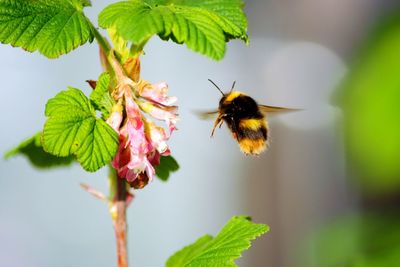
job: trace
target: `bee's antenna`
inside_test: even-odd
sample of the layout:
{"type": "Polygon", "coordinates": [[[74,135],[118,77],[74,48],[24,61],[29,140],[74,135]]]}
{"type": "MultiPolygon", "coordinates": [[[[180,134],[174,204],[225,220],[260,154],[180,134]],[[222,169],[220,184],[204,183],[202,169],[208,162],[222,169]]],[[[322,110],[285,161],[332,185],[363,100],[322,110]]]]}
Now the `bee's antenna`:
{"type": "Polygon", "coordinates": [[[220,91],[222,95],[225,95],[219,87],[210,79],[207,80],[209,81],[220,91]]]}
{"type": "Polygon", "coordinates": [[[232,87],[230,91],[230,94],[232,92],[235,86],[236,81],[234,81],[232,87]]]}

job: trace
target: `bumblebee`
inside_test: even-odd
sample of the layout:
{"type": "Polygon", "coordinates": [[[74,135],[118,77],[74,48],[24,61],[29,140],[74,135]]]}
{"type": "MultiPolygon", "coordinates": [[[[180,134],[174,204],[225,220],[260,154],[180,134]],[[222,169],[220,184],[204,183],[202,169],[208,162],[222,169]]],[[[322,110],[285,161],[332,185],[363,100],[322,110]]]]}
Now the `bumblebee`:
{"type": "Polygon", "coordinates": [[[268,122],[266,119],[266,113],[291,111],[295,111],[297,109],[293,109],[264,105],[260,105],[251,97],[239,91],[233,91],[236,82],[234,82],[231,89],[228,93],[224,93],[211,79],[208,80],[221,92],[222,96],[219,102],[218,110],[204,113],[202,114],[207,117],[218,114],[211,133],[211,137],[213,136],[216,128],[221,127],[224,122],[226,123],[234,138],[238,143],[241,151],[247,155],[258,155],[268,148],[269,134],[268,122]]]}

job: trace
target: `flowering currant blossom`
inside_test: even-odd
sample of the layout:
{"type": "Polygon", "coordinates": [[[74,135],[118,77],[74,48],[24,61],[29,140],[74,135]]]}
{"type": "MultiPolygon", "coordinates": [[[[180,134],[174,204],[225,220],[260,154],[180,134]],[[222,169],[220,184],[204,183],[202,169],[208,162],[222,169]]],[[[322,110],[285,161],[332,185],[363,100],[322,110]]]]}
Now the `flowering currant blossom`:
{"type": "Polygon", "coordinates": [[[168,87],[166,83],[149,84],[151,83],[141,80],[136,83],[126,76],[121,72],[116,71],[118,82],[116,94],[114,96],[118,102],[114,107],[107,123],[119,133],[119,146],[117,154],[112,162],[112,166],[117,170],[119,177],[124,178],[135,188],[143,188],[148,182],[152,180],[155,174],[155,168],[160,162],[160,157],[170,155],[170,151],[168,147],[167,143],[172,133],[176,128],[177,116],[177,106],[171,105],[176,101],[176,97],[167,97],[168,87]],[[151,119],[151,117],[156,119],[165,121],[168,130],[156,125],[151,119]]]}

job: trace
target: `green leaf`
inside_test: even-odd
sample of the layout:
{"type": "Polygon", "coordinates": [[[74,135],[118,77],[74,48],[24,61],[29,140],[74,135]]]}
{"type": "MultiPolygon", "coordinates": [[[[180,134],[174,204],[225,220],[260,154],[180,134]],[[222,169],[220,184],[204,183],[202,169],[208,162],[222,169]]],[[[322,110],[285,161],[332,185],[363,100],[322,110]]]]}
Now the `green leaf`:
{"type": "Polygon", "coordinates": [[[84,5],[88,5],[90,2],[86,0],[37,0],[33,1],[13,0],[0,0],[0,42],[25,49],[30,52],[38,50],[42,54],[50,58],[55,58],[67,53],[88,41],[93,42],[93,30],[92,25],[82,11],[84,5]]]}
{"type": "Polygon", "coordinates": [[[215,13],[219,16],[214,16],[214,19],[227,35],[229,39],[239,38],[248,43],[247,26],[247,20],[245,15],[243,11],[244,4],[242,0],[209,0],[205,1],[191,0],[173,0],[168,3],[172,3],[185,6],[189,6],[193,7],[204,8],[213,13],[215,13]]]}
{"type": "Polygon", "coordinates": [[[34,167],[41,168],[49,168],[54,167],[67,166],[71,164],[74,160],[72,156],[66,157],[60,157],[54,156],[44,151],[41,142],[41,133],[37,133],[37,134],[29,138],[22,142],[16,147],[12,149],[5,153],[5,158],[8,159],[20,155],[26,156],[30,162],[34,167]]]}
{"type": "Polygon", "coordinates": [[[250,241],[263,234],[269,230],[268,226],[263,224],[253,224],[247,216],[235,216],[229,221],[215,238],[208,235],[204,236],[196,241],[196,242],[182,249],[169,258],[167,262],[167,267],[179,267],[212,266],[236,266],[234,260],[240,257],[242,251],[248,249],[251,245],[250,241]]]}
{"type": "Polygon", "coordinates": [[[103,116],[106,120],[109,116],[111,112],[112,108],[115,104],[114,100],[111,96],[109,90],[110,76],[108,73],[104,73],[102,74],[101,74],[96,84],[96,88],[93,91],[90,96],[90,99],[96,109],[101,111],[103,115],[103,116]]]}
{"type": "Polygon", "coordinates": [[[173,267],[186,266],[187,262],[188,262],[198,254],[200,254],[206,247],[213,238],[211,235],[206,235],[200,238],[192,244],[185,247],[179,251],[174,254],[167,262],[167,267],[173,267]]]}
{"type": "Polygon", "coordinates": [[[92,4],[90,0],[81,0],[82,6],[92,6],[92,4]]]}
{"type": "Polygon", "coordinates": [[[184,43],[191,49],[214,59],[222,59],[225,52],[225,42],[234,38],[241,38],[246,42],[248,41],[247,30],[247,22],[244,14],[242,10],[243,1],[212,0],[199,3],[195,1],[151,1],[131,0],[115,3],[105,8],[99,15],[99,23],[102,28],[111,28],[115,27],[120,36],[125,39],[130,41],[135,45],[141,46],[150,39],[153,35],[157,34],[161,39],[166,40],[170,39],[179,44],[184,43]]]}
{"type": "Polygon", "coordinates": [[[68,156],[72,154],[76,155],[77,159],[85,170],[93,172],[97,170],[112,160],[118,148],[118,134],[103,120],[96,117],[95,111],[88,98],[79,90],[71,87],[69,90],[60,92],[53,98],[49,100],[46,106],[45,114],[49,117],[45,124],[43,134],[43,146],[46,151],[57,156],[68,156]]]}
{"type": "Polygon", "coordinates": [[[171,156],[161,156],[159,165],[155,167],[155,169],[157,177],[164,181],[167,181],[171,173],[176,171],[179,169],[179,165],[177,161],[171,156]]]}

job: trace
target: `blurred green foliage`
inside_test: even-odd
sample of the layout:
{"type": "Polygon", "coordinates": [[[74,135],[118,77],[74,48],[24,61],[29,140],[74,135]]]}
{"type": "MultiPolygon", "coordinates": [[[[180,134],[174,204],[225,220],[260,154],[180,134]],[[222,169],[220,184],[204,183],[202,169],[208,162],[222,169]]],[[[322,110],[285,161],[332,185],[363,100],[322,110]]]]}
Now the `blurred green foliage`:
{"type": "Polygon", "coordinates": [[[371,36],[350,68],[348,75],[339,92],[339,105],[343,108],[346,145],[351,175],[366,193],[381,194],[400,193],[400,14],[392,16],[384,21],[371,36]]]}
{"type": "Polygon", "coordinates": [[[179,165],[177,161],[171,156],[161,156],[160,159],[160,164],[156,166],[155,165],[155,169],[157,177],[163,181],[167,181],[169,179],[170,175],[172,172],[176,172],[179,168],[179,165]]]}
{"type": "Polygon", "coordinates": [[[400,217],[397,215],[368,214],[359,216],[351,215],[343,218],[333,223],[317,233],[311,242],[312,259],[304,266],[325,267],[395,267],[400,265],[400,217]]]}
{"type": "Polygon", "coordinates": [[[358,212],[350,215],[346,215],[326,225],[312,237],[307,260],[305,266],[322,267],[400,267],[400,213],[397,205],[400,193],[400,12],[384,19],[371,35],[350,66],[348,74],[338,91],[336,101],[343,111],[343,117],[347,160],[349,171],[349,176],[362,192],[359,199],[360,208],[358,212]]]}

